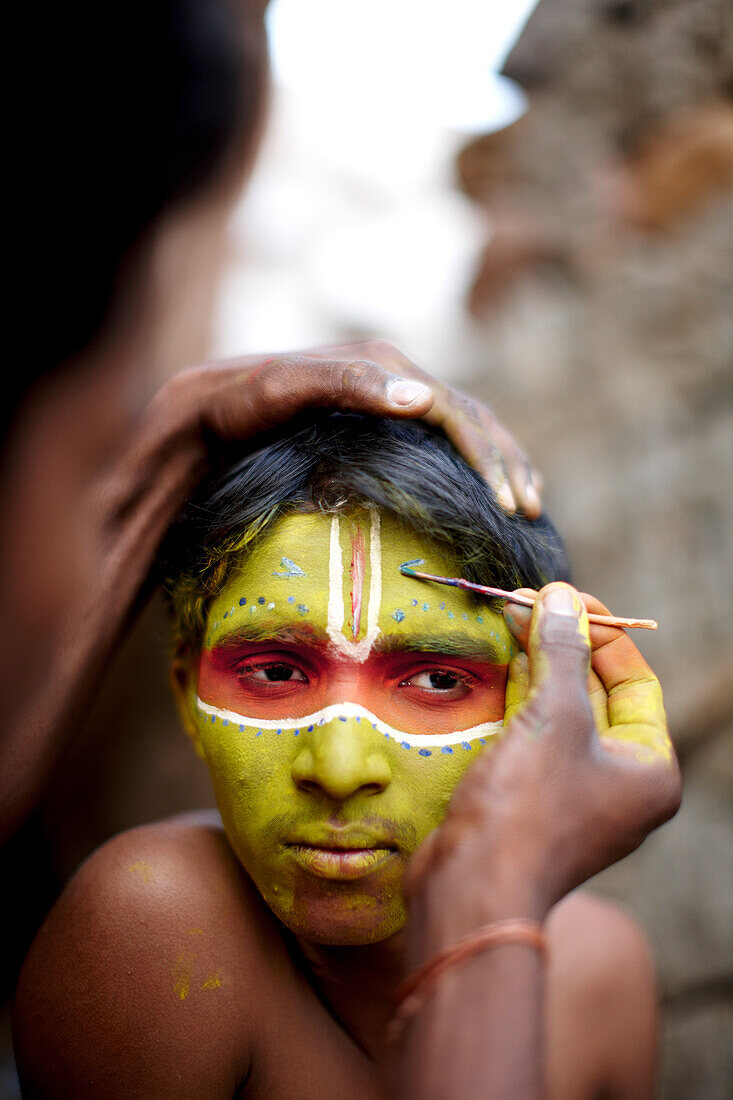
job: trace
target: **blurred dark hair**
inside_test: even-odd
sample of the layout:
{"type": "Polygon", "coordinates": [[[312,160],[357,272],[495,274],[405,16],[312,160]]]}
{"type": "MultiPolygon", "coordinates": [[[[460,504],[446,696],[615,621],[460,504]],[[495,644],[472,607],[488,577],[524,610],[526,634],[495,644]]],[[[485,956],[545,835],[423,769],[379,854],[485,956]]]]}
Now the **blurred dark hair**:
{"type": "Polygon", "coordinates": [[[227,471],[211,479],[189,503],[169,535],[161,560],[174,619],[177,644],[195,651],[201,641],[208,602],[217,595],[246,552],[284,512],[295,509],[333,511],[368,502],[397,515],[406,524],[444,546],[468,579],[508,589],[524,586],[539,588],[550,580],[569,580],[569,566],[560,537],[545,515],[534,521],[506,513],[497,503],[489,485],[459,456],[445,437],[421,422],[382,420],[364,416],[319,413],[269,438],[259,450],[235,462],[227,471]]]}
{"type": "Polygon", "coordinates": [[[28,232],[21,257],[21,292],[27,303],[33,297],[36,319],[24,358],[11,373],[11,413],[27,388],[43,373],[76,357],[102,329],[123,276],[147,231],[165,211],[207,186],[224,167],[235,147],[253,145],[263,107],[267,59],[261,0],[127,0],[122,4],[69,0],[65,3],[29,3],[14,14],[25,24],[18,34],[28,98],[21,92],[24,112],[13,120],[19,129],[14,168],[28,232]]]}

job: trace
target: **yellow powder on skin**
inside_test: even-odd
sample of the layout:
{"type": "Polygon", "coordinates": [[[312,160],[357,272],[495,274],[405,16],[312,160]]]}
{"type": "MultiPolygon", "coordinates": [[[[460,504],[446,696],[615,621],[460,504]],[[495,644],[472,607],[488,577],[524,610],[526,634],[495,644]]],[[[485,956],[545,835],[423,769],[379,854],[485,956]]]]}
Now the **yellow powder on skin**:
{"type": "Polygon", "coordinates": [[[128,871],[136,874],[146,883],[155,882],[155,877],[154,870],[151,864],[145,861],[136,861],[128,867],[128,871]]]}

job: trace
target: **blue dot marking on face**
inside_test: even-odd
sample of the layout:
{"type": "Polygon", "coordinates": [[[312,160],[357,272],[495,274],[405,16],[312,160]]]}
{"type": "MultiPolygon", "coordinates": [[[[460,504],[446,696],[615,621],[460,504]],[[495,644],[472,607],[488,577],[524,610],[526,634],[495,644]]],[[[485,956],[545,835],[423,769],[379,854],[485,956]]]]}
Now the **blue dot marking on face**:
{"type": "Polygon", "coordinates": [[[405,742],[401,742],[401,747],[408,750],[410,749],[410,747],[409,743],[405,742]]]}
{"type": "Polygon", "coordinates": [[[295,737],[299,736],[300,732],[299,728],[294,730],[294,735],[295,737]]]}
{"type": "Polygon", "coordinates": [[[455,618],[454,617],[454,613],[451,611],[448,612],[448,617],[451,619],[455,618]]]}
{"type": "Polygon", "coordinates": [[[225,619],[228,616],[229,612],[227,611],[226,610],[223,614],[223,618],[225,619]]]}
{"type": "Polygon", "coordinates": [[[263,731],[262,729],[258,729],[255,735],[255,737],[259,737],[263,735],[263,731]]]}
{"type": "Polygon", "coordinates": [[[302,604],[298,604],[297,606],[297,610],[302,614],[304,614],[308,613],[309,609],[306,605],[302,604]]]}
{"type": "Polygon", "coordinates": [[[439,609],[441,610],[445,610],[445,602],[441,601],[439,605],[439,609]]]}
{"type": "Polygon", "coordinates": [[[420,756],[430,756],[432,755],[431,750],[423,748],[418,750],[420,756]]]}
{"type": "Polygon", "coordinates": [[[468,742],[462,742],[461,745],[464,750],[470,750],[472,745],[468,742]]]}
{"type": "Polygon", "coordinates": [[[227,719],[223,719],[222,722],[222,724],[224,727],[228,726],[229,722],[229,720],[227,719]]]}
{"type": "Polygon", "coordinates": [[[479,624],[483,624],[483,619],[481,616],[477,616],[477,621],[479,624]]]}
{"type": "Polygon", "coordinates": [[[414,598],[411,600],[411,604],[414,608],[415,607],[418,605],[418,600],[414,598]]]}
{"type": "Polygon", "coordinates": [[[404,611],[400,609],[396,609],[393,613],[392,617],[398,622],[402,622],[405,617],[404,611]]]}
{"type": "Polygon", "coordinates": [[[282,734],[282,730],[283,729],[279,728],[276,731],[276,735],[280,735],[282,734]]]}
{"type": "Polygon", "coordinates": [[[216,717],[217,716],[213,715],[211,717],[211,723],[214,724],[215,724],[216,717]]]}
{"type": "Polygon", "coordinates": [[[480,744],[483,746],[487,745],[486,744],[486,739],[484,738],[480,738],[480,744]]]}
{"type": "Polygon", "coordinates": [[[312,732],[314,728],[314,725],[309,725],[308,730],[308,732],[312,732]]]}
{"type": "Polygon", "coordinates": [[[339,720],[342,722],[346,722],[347,720],[348,719],[344,716],[339,716],[339,720]]]}
{"type": "Polygon", "coordinates": [[[245,728],[246,727],[242,724],[240,724],[239,727],[239,732],[244,732],[245,728]]]}
{"type": "Polygon", "coordinates": [[[441,749],[441,753],[446,754],[452,754],[454,749],[450,746],[442,746],[441,749]]]}
{"type": "Polygon", "coordinates": [[[291,595],[287,597],[287,602],[292,605],[295,601],[295,597],[291,595]]]}
{"type": "Polygon", "coordinates": [[[246,597],[241,597],[239,601],[239,605],[241,606],[245,606],[247,602],[247,601],[246,597]]]}
{"type": "Polygon", "coordinates": [[[463,621],[467,621],[468,619],[468,617],[467,613],[463,613],[462,615],[462,619],[463,621]]]}
{"type": "Polygon", "coordinates": [[[258,598],[258,603],[263,606],[266,602],[266,597],[262,596],[258,598]]]}

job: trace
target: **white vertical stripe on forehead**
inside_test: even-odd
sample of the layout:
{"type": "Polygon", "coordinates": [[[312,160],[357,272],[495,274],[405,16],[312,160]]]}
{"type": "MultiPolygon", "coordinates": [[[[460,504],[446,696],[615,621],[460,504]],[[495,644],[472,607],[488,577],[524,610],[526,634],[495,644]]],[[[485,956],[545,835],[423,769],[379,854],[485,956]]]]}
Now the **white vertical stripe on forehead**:
{"type": "Polygon", "coordinates": [[[329,585],[327,615],[327,632],[330,642],[340,650],[345,639],[342,632],[344,623],[343,574],[342,554],[340,542],[340,518],[338,514],[334,514],[331,518],[329,561],[329,585]]]}
{"type": "Polygon", "coordinates": [[[367,633],[358,643],[344,634],[345,616],[343,593],[343,551],[340,539],[340,517],[337,513],[331,519],[329,559],[329,589],[327,619],[327,635],[333,647],[343,656],[362,664],[367,659],[380,632],[378,623],[381,606],[382,585],[381,532],[380,514],[377,508],[369,508],[370,524],[369,550],[370,578],[367,615],[367,633]]]}
{"type": "Polygon", "coordinates": [[[330,705],[315,712],[303,716],[266,719],[246,716],[208,704],[197,697],[197,707],[202,713],[240,727],[242,732],[247,728],[261,730],[312,732],[314,728],[349,719],[367,723],[386,737],[397,742],[404,748],[423,748],[459,745],[466,747],[474,741],[494,736],[503,729],[503,721],[482,723],[464,730],[445,734],[428,735],[412,734],[396,729],[359,704],[347,701],[330,705]]]}
{"type": "Polygon", "coordinates": [[[378,623],[381,607],[382,585],[381,526],[380,514],[377,508],[371,508],[369,512],[370,518],[370,534],[369,551],[370,571],[369,604],[367,618],[367,632],[365,638],[358,644],[364,651],[364,656],[357,659],[363,660],[368,656],[380,632],[378,623]]]}

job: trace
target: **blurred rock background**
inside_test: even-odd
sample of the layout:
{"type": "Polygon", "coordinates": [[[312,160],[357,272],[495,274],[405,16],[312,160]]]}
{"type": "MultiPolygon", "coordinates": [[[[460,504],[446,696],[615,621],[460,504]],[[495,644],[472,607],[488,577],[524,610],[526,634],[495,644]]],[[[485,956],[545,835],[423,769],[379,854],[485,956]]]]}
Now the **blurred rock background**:
{"type": "MultiPolygon", "coordinates": [[[[733,1096],[733,304],[733,7],[728,0],[541,0],[509,54],[487,40],[484,56],[506,75],[457,95],[452,40],[433,36],[425,7],[392,3],[422,31],[423,75],[411,77],[403,52],[378,68],[382,91],[344,108],[346,92],[337,70],[330,85],[307,87],[278,69],[271,120],[259,167],[234,219],[231,254],[213,321],[202,307],[199,346],[179,347],[174,310],[160,334],[159,377],[205,355],[283,349],[378,335],[391,339],[416,361],[488,401],[521,440],[546,478],[546,504],[567,541],[579,586],[600,596],[615,612],[658,618],[660,631],[635,638],[660,676],[685,776],[685,800],[678,816],[631,857],[596,880],[592,887],[622,901],[644,923],[657,953],[664,1015],[662,1096],[669,1100],[722,1100],[733,1096]],[[412,85],[413,113],[399,108],[401,87],[412,85]]],[[[29,933],[73,868],[99,843],[122,828],[212,802],[206,773],[180,731],[166,685],[167,628],[162,607],[154,601],[118,659],[59,784],[14,844],[5,878],[24,882],[10,911],[8,988],[29,933]]],[[[172,236],[159,262],[160,282],[192,245],[172,236]]],[[[384,13],[377,2],[364,9],[351,49],[384,13]]],[[[214,299],[216,258],[195,252],[214,299]]],[[[17,1095],[10,1062],[0,1069],[0,1096],[17,1095]]],[[[345,8],[322,0],[309,15],[337,20],[345,8]]],[[[456,36],[478,41],[487,28],[463,26],[457,13],[456,36]]],[[[283,0],[271,8],[273,30],[293,14],[283,0]]]]}
{"type": "Polygon", "coordinates": [[[593,883],[641,917],[657,952],[664,1011],[662,1096],[710,1100],[733,1096],[733,496],[730,491],[733,463],[733,7],[725,1],[542,0],[503,67],[529,93],[528,113],[504,131],[473,140],[457,158],[462,189],[493,215],[494,233],[480,260],[469,301],[485,335],[486,367],[475,390],[492,400],[529,448],[547,478],[549,507],[567,537],[579,585],[597,591],[612,608],[643,609],[660,620],[660,632],[639,641],[662,682],[686,783],[680,815],[632,856],[593,883]]]}

